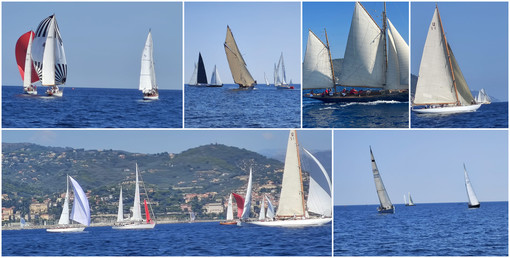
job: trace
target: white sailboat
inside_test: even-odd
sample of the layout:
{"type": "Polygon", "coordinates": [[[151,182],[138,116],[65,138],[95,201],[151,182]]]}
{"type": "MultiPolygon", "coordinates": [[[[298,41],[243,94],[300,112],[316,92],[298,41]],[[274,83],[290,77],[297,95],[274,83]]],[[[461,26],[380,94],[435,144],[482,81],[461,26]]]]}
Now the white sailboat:
{"type": "Polygon", "coordinates": [[[250,168],[250,172],[248,181],[246,193],[244,201],[243,210],[241,217],[238,223],[239,226],[241,224],[241,222],[245,222],[249,220],[251,211],[252,191],[252,168],[250,168]]]}
{"type": "Polygon", "coordinates": [[[423,113],[442,114],[472,112],[477,110],[481,105],[476,103],[472,95],[458,63],[446,38],[443,26],[437,6],[436,7],[429,28],[421,60],[418,80],[412,110],[418,113],[423,113]]]}
{"type": "Polygon", "coordinates": [[[387,192],[384,185],[375,161],[372,151],[371,146],[370,148],[371,162],[374,179],[378,197],[380,202],[380,206],[377,208],[380,213],[393,213],[395,212],[395,208],[391,202],[387,192]]]}
{"type": "Polygon", "coordinates": [[[21,36],[17,41],[15,51],[18,68],[20,72],[23,82],[23,93],[30,95],[37,95],[37,90],[36,86],[31,83],[39,81],[38,75],[33,67],[32,56],[32,52],[33,38],[35,34],[33,31],[29,31],[21,36]]]}
{"type": "Polygon", "coordinates": [[[475,194],[474,190],[469,179],[465,165],[464,163],[464,172],[465,184],[468,197],[468,208],[478,208],[480,207],[480,203],[477,198],[475,194]]]}
{"type": "Polygon", "coordinates": [[[265,73],[264,71],[264,78],[266,86],[269,86],[270,85],[265,73]]]}
{"type": "Polygon", "coordinates": [[[47,86],[50,88],[45,92],[50,96],[62,97],[64,91],[58,87],[66,83],[67,75],[67,63],[62,39],[55,15],[54,14],[41,21],[35,33],[35,38],[33,39],[32,52],[32,57],[34,65],[43,86],[47,86]]]}
{"type": "Polygon", "coordinates": [[[143,94],[143,100],[157,100],[159,97],[158,87],[156,81],[154,65],[153,52],[153,43],[151,31],[149,30],[145,45],[142,53],[141,62],[140,80],[139,85],[139,90],[141,90],[143,94]]]}
{"type": "MultiPolygon", "coordinates": [[[[135,194],[133,208],[133,216],[129,220],[125,220],[122,213],[120,211],[122,208],[123,202],[119,200],[119,210],[117,219],[118,223],[111,228],[123,230],[128,229],[153,229],[157,223],[151,218],[152,207],[149,212],[150,200],[148,204],[148,198],[147,191],[145,189],[145,196],[147,197],[144,201],[145,212],[146,216],[146,220],[144,221],[141,214],[141,203],[140,199],[139,178],[138,166],[136,165],[135,194]]],[[[119,196],[122,197],[122,194],[119,196]]]]}
{"type": "Polygon", "coordinates": [[[234,225],[238,223],[234,220],[232,196],[234,195],[231,193],[229,197],[229,199],[227,207],[226,217],[226,221],[223,221],[219,223],[222,225],[234,225]]]}
{"type": "Polygon", "coordinates": [[[261,221],[265,220],[266,216],[265,215],[265,198],[266,197],[262,196],[260,206],[259,218],[257,218],[261,221]]]}
{"type": "Polygon", "coordinates": [[[209,87],[222,87],[223,85],[223,84],[219,75],[219,73],[217,69],[216,65],[215,65],[212,73],[210,83],[206,86],[209,87]]]}
{"type": "Polygon", "coordinates": [[[69,176],[66,176],[66,186],[67,184],[65,199],[62,212],[58,224],[59,226],[55,228],[51,228],[47,229],[47,232],[56,233],[81,232],[86,228],[80,225],[71,224],[71,220],[79,223],[85,226],[90,226],[90,206],[87,198],[85,193],[81,187],[76,180],[69,176]],[[70,180],[73,188],[74,196],[73,208],[72,209],[71,214],[69,214],[69,182],[70,180]]]}
{"type": "Polygon", "coordinates": [[[274,221],[256,221],[251,223],[256,225],[265,226],[294,227],[319,226],[330,222],[333,218],[327,216],[331,216],[332,205],[331,202],[331,195],[328,195],[327,200],[321,200],[313,205],[311,204],[315,199],[314,195],[317,196],[319,192],[327,191],[325,189],[319,190],[314,188],[321,187],[321,185],[310,182],[310,192],[308,196],[307,208],[306,210],[304,197],[301,167],[301,163],[299,153],[299,148],[296,133],[293,129],[289,134],[282,184],[278,210],[274,221]],[[311,217],[308,211],[321,215],[316,217],[311,217]],[[312,209],[315,207],[317,210],[312,209]]]}
{"type": "Polygon", "coordinates": [[[239,85],[240,88],[253,88],[257,84],[251,75],[247,68],[247,66],[239,50],[235,40],[231,31],[227,24],[227,32],[224,47],[229,65],[234,82],[239,85]]]}
{"type": "Polygon", "coordinates": [[[194,65],[194,70],[191,77],[189,82],[188,85],[192,86],[196,86],[198,82],[198,67],[196,63],[194,65]]]}
{"type": "Polygon", "coordinates": [[[293,89],[287,82],[285,68],[283,54],[282,52],[277,66],[275,72],[275,77],[276,75],[275,82],[275,87],[278,89],[293,89]]]}
{"type": "Polygon", "coordinates": [[[479,92],[476,98],[476,103],[485,104],[489,104],[491,103],[491,99],[486,93],[484,89],[482,88],[479,92]]]}
{"type": "Polygon", "coordinates": [[[268,196],[266,195],[265,197],[267,201],[268,205],[266,213],[266,220],[273,220],[275,216],[274,206],[272,204],[268,196]]]}
{"type": "Polygon", "coordinates": [[[409,47],[396,29],[386,17],[386,9],[384,4],[383,21],[383,28],[380,27],[360,3],[356,1],[340,74],[335,77],[331,53],[326,32],[326,45],[311,31],[309,32],[303,67],[303,89],[334,89],[333,94],[311,94],[306,96],[327,102],[363,102],[379,100],[389,100],[408,101],[408,93],[409,83],[408,79],[409,47]],[[367,91],[347,91],[337,92],[336,86],[379,89],[367,91]]]}
{"type": "MultiPolygon", "coordinates": [[[[408,202],[405,201],[405,206],[415,206],[415,205],[412,199],[410,192],[408,194],[408,202]]],[[[405,194],[404,197],[405,199],[405,194]]]]}

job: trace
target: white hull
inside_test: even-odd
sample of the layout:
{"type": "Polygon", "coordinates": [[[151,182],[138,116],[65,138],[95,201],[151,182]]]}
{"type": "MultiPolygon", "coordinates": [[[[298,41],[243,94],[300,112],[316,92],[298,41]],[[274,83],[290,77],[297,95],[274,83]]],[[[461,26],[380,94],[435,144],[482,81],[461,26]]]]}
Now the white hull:
{"type": "Polygon", "coordinates": [[[259,221],[247,222],[254,225],[262,226],[277,227],[301,227],[316,226],[320,226],[328,223],[332,221],[332,218],[323,218],[319,219],[306,219],[286,220],[264,221],[259,221]]]}
{"type": "Polygon", "coordinates": [[[417,109],[413,108],[412,110],[417,113],[428,114],[449,114],[458,113],[473,112],[480,108],[481,104],[473,104],[475,105],[463,106],[455,106],[445,107],[425,108],[421,108],[417,109]]]}
{"type": "Polygon", "coordinates": [[[63,96],[63,91],[60,90],[56,91],[49,91],[49,90],[46,92],[48,96],[61,97],[63,96]]]}
{"type": "Polygon", "coordinates": [[[155,223],[151,224],[147,224],[143,223],[145,224],[129,224],[125,225],[113,226],[112,229],[125,230],[130,230],[147,229],[152,229],[154,228],[156,224],[155,223]]]}
{"type": "Polygon", "coordinates": [[[57,228],[47,229],[46,231],[50,233],[67,233],[80,232],[84,231],[85,227],[65,227],[63,228],[57,228]]]}
{"type": "Polygon", "coordinates": [[[159,95],[155,96],[143,96],[143,99],[146,100],[158,100],[159,99],[159,95]]]}
{"type": "Polygon", "coordinates": [[[24,91],[24,94],[33,95],[37,95],[37,91],[35,90],[31,90],[33,91],[24,91]]]}

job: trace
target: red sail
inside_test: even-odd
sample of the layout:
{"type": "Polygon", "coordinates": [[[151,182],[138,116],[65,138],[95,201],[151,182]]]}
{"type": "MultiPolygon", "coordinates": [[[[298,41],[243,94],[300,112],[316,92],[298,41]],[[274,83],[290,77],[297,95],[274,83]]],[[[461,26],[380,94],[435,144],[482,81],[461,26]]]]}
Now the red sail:
{"type": "MultiPolygon", "coordinates": [[[[35,36],[35,34],[33,31],[29,31],[21,36],[18,40],[15,47],[15,52],[17,64],[21,75],[22,80],[24,80],[24,76],[25,62],[28,45],[30,39],[30,35],[32,35],[32,41],[35,36]]],[[[32,63],[32,71],[31,82],[33,83],[39,80],[38,74],[37,73],[32,63]]]]}
{"type": "Polygon", "coordinates": [[[238,215],[237,213],[238,218],[241,218],[243,212],[244,206],[244,198],[241,196],[235,193],[232,193],[236,201],[238,210],[238,215]]]}
{"type": "Polygon", "coordinates": [[[146,220],[148,224],[153,222],[151,222],[150,214],[148,208],[147,202],[148,201],[144,200],[145,212],[146,216],[146,220]]]}

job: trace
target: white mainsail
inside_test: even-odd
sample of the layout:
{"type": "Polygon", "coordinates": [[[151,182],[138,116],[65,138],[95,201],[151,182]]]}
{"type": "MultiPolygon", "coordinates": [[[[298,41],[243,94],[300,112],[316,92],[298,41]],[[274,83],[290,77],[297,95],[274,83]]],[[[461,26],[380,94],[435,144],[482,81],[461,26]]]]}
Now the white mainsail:
{"type": "Polygon", "coordinates": [[[287,85],[286,78],[285,66],[284,63],[283,52],[282,52],[275,72],[276,76],[275,82],[276,80],[275,86],[282,86],[287,85]]]}
{"type": "Polygon", "coordinates": [[[310,29],[309,31],[303,67],[303,88],[308,89],[329,88],[334,86],[333,74],[331,61],[330,56],[329,47],[324,44],[310,29]]]}
{"type": "Polygon", "coordinates": [[[154,67],[153,52],[153,44],[151,31],[149,31],[144,48],[142,53],[139,89],[144,93],[149,93],[157,90],[157,87],[154,67]]]}
{"type": "Polygon", "coordinates": [[[310,177],[309,192],[307,202],[307,211],[315,213],[321,215],[325,217],[331,217],[332,215],[331,181],[329,176],[325,168],[313,154],[304,148],[303,147],[304,152],[311,158],[320,169],[322,173],[309,169],[310,177]]]}
{"type": "Polygon", "coordinates": [[[249,177],[246,193],[243,211],[241,218],[242,220],[246,220],[249,219],[251,207],[252,191],[252,168],[250,168],[250,172],[249,177]]]}
{"type": "Polygon", "coordinates": [[[409,200],[408,205],[410,206],[414,206],[414,201],[413,203],[411,195],[412,194],[408,193],[409,200]]]}
{"type": "Polygon", "coordinates": [[[133,215],[131,218],[132,221],[143,221],[142,215],[141,215],[140,196],[139,184],[138,173],[138,167],[136,163],[136,171],[135,192],[133,210],[133,215]]]}
{"type": "Polygon", "coordinates": [[[24,89],[29,90],[27,89],[31,86],[32,80],[32,53],[31,55],[32,49],[32,45],[33,39],[32,34],[31,32],[30,36],[26,52],[25,62],[24,71],[24,78],[23,85],[24,89]]]}
{"type": "Polygon", "coordinates": [[[224,46],[227,58],[232,75],[235,83],[242,87],[251,87],[256,85],[256,82],[248,71],[247,66],[239,50],[235,40],[229,26],[227,26],[227,32],[225,41],[224,46]]]}
{"type": "Polygon", "coordinates": [[[262,196],[261,201],[259,216],[259,220],[264,220],[265,218],[265,209],[264,196],[262,196]]]}
{"type": "Polygon", "coordinates": [[[278,209],[276,215],[278,217],[305,217],[304,196],[302,181],[302,175],[299,154],[299,147],[295,130],[291,130],[289,135],[282,182],[282,186],[278,209]]]}
{"type": "Polygon", "coordinates": [[[265,71],[264,74],[264,79],[267,86],[269,86],[270,85],[266,76],[265,71]]]}
{"type": "Polygon", "coordinates": [[[482,88],[479,92],[476,98],[476,102],[479,103],[485,104],[489,104],[491,103],[491,99],[486,93],[484,89],[482,88]]]}
{"type": "Polygon", "coordinates": [[[90,224],[90,206],[87,197],[85,193],[79,184],[76,180],[69,176],[69,178],[72,184],[74,194],[74,198],[73,207],[71,213],[71,219],[75,221],[84,225],[89,226],[90,224]]]}
{"type": "Polygon", "coordinates": [[[233,214],[232,198],[232,194],[230,194],[230,195],[227,208],[227,213],[226,220],[229,221],[234,219],[233,214]]]}
{"type": "Polygon", "coordinates": [[[66,180],[66,192],[65,199],[62,212],[58,223],[60,225],[66,225],[70,224],[69,215],[69,182],[70,181],[66,180]]]}
{"type": "Polygon", "coordinates": [[[393,206],[386,190],[379,172],[370,146],[371,163],[374,179],[378,197],[380,202],[380,208],[379,206],[380,211],[388,210],[392,210],[393,206]]]}
{"type": "Polygon", "coordinates": [[[475,207],[480,205],[480,204],[475,194],[474,190],[472,186],[466,170],[465,163],[464,166],[464,170],[465,184],[468,197],[469,206],[471,207],[471,206],[475,207]]]}
{"type": "Polygon", "coordinates": [[[198,67],[196,63],[195,62],[195,67],[189,82],[188,84],[191,85],[197,85],[198,81],[198,67]]]}
{"type": "Polygon", "coordinates": [[[123,208],[123,200],[122,191],[122,187],[121,185],[119,199],[118,209],[117,222],[122,222],[124,221],[123,208]]]}
{"type": "Polygon", "coordinates": [[[213,72],[211,76],[210,85],[223,85],[223,84],[219,75],[219,73],[216,66],[215,64],[213,72]]]}
{"type": "MultiPolygon", "coordinates": [[[[409,88],[409,57],[410,59],[409,50],[409,46],[400,34],[396,29],[388,18],[387,19],[389,27],[388,31],[388,35],[390,35],[394,45],[394,49],[396,52],[398,60],[398,67],[400,78],[400,84],[399,89],[409,88]]],[[[387,68],[390,69],[390,67],[387,68]]]]}
{"type": "Polygon", "coordinates": [[[267,212],[266,216],[267,218],[272,220],[274,217],[275,216],[274,207],[271,202],[267,195],[265,197],[268,203],[267,212]]]}

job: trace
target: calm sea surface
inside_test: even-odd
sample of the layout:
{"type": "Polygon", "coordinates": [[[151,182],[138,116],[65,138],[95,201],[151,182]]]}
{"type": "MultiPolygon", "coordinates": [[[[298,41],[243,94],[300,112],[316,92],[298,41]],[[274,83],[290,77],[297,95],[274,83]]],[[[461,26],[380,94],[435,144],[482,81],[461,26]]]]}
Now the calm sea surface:
{"type": "Polygon", "coordinates": [[[301,228],[293,229],[261,227],[251,225],[239,227],[235,225],[221,225],[217,222],[201,223],[163,224],[156,225],[155,230],[135,230],[131,231],[113,230],[109,227],[87,227],[83,233],[66,234],[56,233],[47,233],[44,229],[30,230],[8,230],[2,231],[2,256],[9,256],[331,256],[331,224],[318,227],[301,228]]]}
{"type": "Polygon", "coordinates": [[[240,90],[237,85],[227,84],[220,88],[214,88],[190,86],[186,85],[185,92],[185,128],[301,128],[301,96],[300,85],[292,85],[297,89],[289,90],[280,90],[272,86],[260,85],[255,86],[255,89],[247,90],[240,90]]]}
{"type": "Polygon", "coordinates": [[[334,235],[334,256],[508,256],[508,202],[482,202],[480,209],[468,209],[467,203],[427,204],[420,204],[410,207],[402,205],[396,205],[396,214],[379,214],[375,205],[359,206],[335,206],[334,235]]]}
{"type": "Polygon", "coordinates": [[[2,124],[4,128],[182,128],[182,90],[160,90],[160,99],[153,101],[143,101],[141,92],[136,89],[79,88],[64,87],[64,97],[49,97],[44,94],[46,87],[39,87],[37,96],[22,95],[22,86],[14,87],[2,86],[2,124]]]}
{"type": "Polygon", "coordinates": [[[487,105],[483,105],[475,112],[445,115],[423,114],[416,114],[415,112],[411,112],[411,127],[416,128],[508,128],[508,102],[497,102],[487,105]]]}
{"type": "Polygon", "coordinates": [[[378,101],[362,103],[325,103],[319,100],[303,97],[303,128],[409,128],[409,106],[408,102],[389,101],[378,101]]]}

